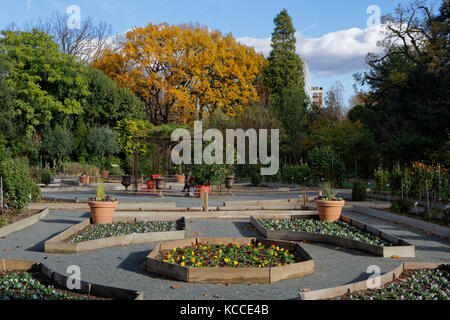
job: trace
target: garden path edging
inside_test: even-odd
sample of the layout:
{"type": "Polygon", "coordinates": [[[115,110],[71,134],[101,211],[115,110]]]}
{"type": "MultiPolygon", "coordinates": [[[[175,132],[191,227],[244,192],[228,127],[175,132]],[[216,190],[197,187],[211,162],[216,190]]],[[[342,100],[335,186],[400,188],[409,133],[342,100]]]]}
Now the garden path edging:
{"type": "MultiPolygon", "coordinates": [[[[415,247],[406,241],[381,231],[371,226],[357,220],[341,215],[341,220],[365,232],[367,232],[377,236],[395,245],[393,246],[379,246],[359,241],[336,236],[310,232],[292,231],[277,231],[269,230],[260,223],[255,217],[250,217],[250,222],[262,235],[268,239],[291,241],[308,241],[322,243],[326,243],[353,249],[365,251],[378,256],[389,258],[393,256],[415,258],[415,247]]],[[[296,216],[294,215],[289,218],[293,220],[300,218],[308,218],[308,216],[296,216]]],[[[268,219],[276,219],[280,217],[272,217],[268,219]]],[[[311,215],[313,218],[315,215],[311,215]]]]}
{"type": "Polygon", "coordinates": [[[2,228],[0,228],[0,237],[2,237],[29,227],[38,222],[49,214],[49,209],[50,208],[46,207],[39,212],[27,218],[18,221],[8,225],[2,228]]]}
{"type": "Polygon", "coordinates": [[[74,289],[72,290],[68,288],[67,283],[69,278],[51,269],[45,265],[39,262],[26,261],[20,260],[14,260],[0,259],[0,272],[14,271],[23,272],[28,271],[31,269],[35,268],[41,272],[46,278],[60,286],[65,290],[72,291],[83,294],[91,295],[99,297],[126,300],[143,300],[143,292],[120,288],[101,285],[84,281],[81,281],[80,289],[74,289]]]}
{"type": "Polygon", "coordinates": [[[194,283],[210,283],[217,284],[232,283],[236,284],[251,283],[267,284],[304,276],[309,275],[314,273],[314,261],[307,251],[302,248],[300,244],[286,241],[273,240],[253,238],[189,238],[179,241],[173,241],[163,242],[157,245],[149,254],[146,259],[146,270],[150,273],[166,276],[179,281],[194,283]],[[187,247],[194,243],[207,243],[211,244],[228,243],[237,243],[242,246],[246,245],[253,242],[260,242],[266,245],[276,244],[280,246],[289,248],[289,252],[296,252],[297,255],[302,258],[302,261],[285,266],[265,268],[230,268],[186,267],[176,264],[172,264],[158,259],[159,253],[164,250],[171,250],[176,247],[187,247]]]}
{"type": "MultiPolygon", "coordinates": [[[[183,218],[175,219],[166,218],[164,221],[177,221],[177,231],[158,232],[136,233],[119,236],[98,239],[73,243],[66,242],[65,240],[92,224],[90,218],[83,221],[65,230],[54,237],[44,242],[44,251],[47,253],[70,254],[119,246],[170,240],[185,239],[185,219],[183,218]]],[[[148,218],[137,216],[130,217],[129,215],[123,216],[116,214],[113,221],[116,222],[121,222],[163,221],[161,219],[148,218]]]]}
{"type": "Polygon", "coordinates": [[[379,210],[360,206],[353,206],[352,211],[369,215],[377,218],[400,223],[425,231],[430,232],[435,234],[446,238],[450,238],[450,228],[443,226],[438,225],[417,219],[410,217],[403,216],[384,211],[379,210]]]}
{"type": "MultiPolygon", "coordinates": [[[[357,282],[346,285],[299,293],[300,300],[316,300],[331,299],[346,294],[350,294],[354,292],[367,290],[369,281],[367,280],[357,282]]],[[[371,278],[371,282],[379,282],[381,286],[396,280],[400,276],[403,271],[422,269],[435,269],[442,265],[448,265],[449,263],[420,262],[419,262],[403,262],[398,267],[391,271],[375,278],[371,278]]]]}

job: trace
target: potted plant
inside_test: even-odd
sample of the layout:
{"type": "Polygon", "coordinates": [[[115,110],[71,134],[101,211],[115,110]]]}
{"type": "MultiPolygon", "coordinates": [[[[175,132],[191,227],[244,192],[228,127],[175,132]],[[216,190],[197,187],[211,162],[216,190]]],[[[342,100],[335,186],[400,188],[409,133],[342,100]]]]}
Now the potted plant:
{"type": "Polygon", "coordinates": [[[88,202],[91,212],[92,224],[105,224],[112,223],[114,214],[118,203],[117,199],[106,196],[105,195],[104,189],[100,179],[99,178],[98,184],[96,188],[96,198],[90,198],[88,202]]]}
{"type": "Polygon", "coordinates": [[[101,177],[104,179],[108,178],[109,174],[109,171],[105,169],[105,170],[100,171],[101,177]]]}
{"type": "Polygon", "coordinates": [[[211,193],[211,185],[219,185],[225,181],[226,175],[226,166],[218,164],[210,164],[202,163],[204,164],[193,165],[193,173],[197,185],[196,188],[196,197],[201,198],[204,191],[206,193],[211,193]]]}
{"type": "Polygon", "coordinates": [[[337,196],[336,192],[331,188],[331,184],[328,182],[321,184],[322,195],[317,198],[315,202],[317,206],[320,220],[325,221],[335,221],[339,220],[342,210],[343,206],[345,205],[345,201],[341,198],[337,196]]]}
{"type": "Polygon", "coordinates": [[[226,188],[230,189],[233,187],[235,179],[233,166],[231,165],[230,164],[227,168],[227,174],[225,180],[225,184],[226,188]]]}
{"type": "Polygon", "coordinates": [[[186,178],[183,172],[183,168],[181,164],[176,166],[176,172],[175,179],[177,183],[185,183],[186,178]]]}

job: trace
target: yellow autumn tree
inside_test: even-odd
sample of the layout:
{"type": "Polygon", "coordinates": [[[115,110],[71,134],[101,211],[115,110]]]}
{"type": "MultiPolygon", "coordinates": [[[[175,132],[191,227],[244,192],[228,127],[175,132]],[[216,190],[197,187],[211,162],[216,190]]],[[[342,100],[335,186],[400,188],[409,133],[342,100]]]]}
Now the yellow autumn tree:
{"type": "Polygon", "coordinates": [[[189,25],[174,26],[163,23],[158,25],[150,24],[145,27],[138,27],[126,33],[126,39],[119,49],[106,48],[95,59],[91,66],[102,70],[120,85],[131,90],[144,101],[149,120],[156,125],[172,122],[186,123],[220,108],[226,115],[234,116],[252,100],[258,99],[254,83],[266,63],[264,57],[253,49],[237,42],[231,34],[223,35],[218,31],[210,31],[205,27],[189,25]]]}

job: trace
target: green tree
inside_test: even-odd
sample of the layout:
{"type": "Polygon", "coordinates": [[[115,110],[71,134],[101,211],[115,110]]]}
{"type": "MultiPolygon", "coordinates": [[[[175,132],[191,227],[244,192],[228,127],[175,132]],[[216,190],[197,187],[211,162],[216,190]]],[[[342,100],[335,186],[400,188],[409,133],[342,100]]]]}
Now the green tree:
{"type": "Polygon", "coordinates": [[[117,132],[110,128],[106,126],[96,127],[90,129],[86,137],[86,145],[87,149],[90,153],[92,162],[97,166],[102,169],[106,169],[108,162],[107,158],[110,156],[115,155],[121,150],[118,143],[118,136],[117,132]]]}
{"type": "Polygon", "coordinates": [[[52,41],[51,37],[34,29],[33,32],[7,31],[2,31],[0,39],[0,52],[6,55],[11,65],[6,81],[9,87],[15,90],[16,96],[14,103],[14,121],[20,127],[21,136],[31,137],[34,132],[42,133],[45,129],[54,126],[55,122],[69,122],[72,116],[79,114],[83,111],[81,102],[89,94],[86,80],[82,75],[83,65],[72,57],[61,53],[58,49],[58,45],[52,41]]]}
{"type": "Polygon", "coordinates": [[[301,58],[296,53],[296,44],[295,31],[291,18],[285,9],[274,18],[275,28],[272,34],[272,42],[271,44],[272,50],[268,58],[268,64],[263,71],[262,76],[264,85],[270,90],[270,95],[274,97],[281,96],[283,89],[291,87],[304,88],[303,65],[301,58]]]}
{"type": "Polygon", "coordinates": [[[373,132],[379,151],[384,157],[385,165],[390,167],[397,162],[408,162],[421,160],[445,162],[448,121],[450,117],[450,69],[449,4],[449,0],[443,1],[438,14],[434,15],[427,1],[416,1],[403,5],[399,5],[393,14],[387,14],[384,18],[387,31],[379,45],[381,50],[381,54],[369,54],[367,58],[368,71],[354,76],[360,85],[367,85],[372,104],[364,106],[371,111],[358,112],[360,117],[366,117],[369,113],[373,115],[367,121],[368,128],[373,132]]]}
{"type": "Polygon", "coordinates": [[[90,93],[83,105],[83,118],[86,126],[91,127],[102,125],[106,125],[110,127],[115,127],[118,121],[124,119],[145,119],[144,103],[138,98],[128,89],[120,87],[100,70],[91,68],[87,68],[85,73],[88,80],[88,89],[90,93]]]}
{"type": "Polygon", "coordinates": [[[309,103],[304,92],[304,87],[303,64],[301,58],[296,52],[296,45],[295,30],[291,19],[286,10],[282,10],[274,19],[275,28],[272,34],[271,52],[268,58],[268,63],[262,73],[262,81],[264,85],[269,91],[269,102],[273,113],[280,122],[282,129],[281,144],[282,146],[281,151],[285,158],[296,161],[300,159],[300,138],[304,129],[303,127],[306,122],[306,110],[309,103]]]}
{"type": "Polygon", "coordinates": [[[49,155],[53,163],[53,168],[61,167],[64,159],[70,155],[73,150],[74,146],[74,138],[72,134],[68,129],[60,127],[58,124],[54,129],[49,131],[44,137],[42,143],[41,148],[43,152],[49,155]]]}

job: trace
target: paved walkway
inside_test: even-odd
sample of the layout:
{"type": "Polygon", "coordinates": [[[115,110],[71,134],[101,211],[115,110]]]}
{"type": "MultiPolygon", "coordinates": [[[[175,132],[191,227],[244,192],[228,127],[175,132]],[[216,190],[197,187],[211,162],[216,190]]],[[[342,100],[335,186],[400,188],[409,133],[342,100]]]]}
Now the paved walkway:
{"type": "MultiPolygon", "coordinates": [[[[191,284],[164,279],[158,276],[147,273],[144,268],[145,258],[157,243],[151,243],[111,248],[71,255],[46,254],[43,250],[45,241],[89,216],[89,212],[56,210],[51,212],[45,219],[26,229],[0,238],[0,258],[39,261],[44,263],[61,273],[65,273],[68,265],[80,265],[82,279],[96,283],[143,291],[145,299],[155,300],[164,299],[176,300],[223,299],[251,300],[256,299],[297,299],[300,290],[306,288],[312,290],[345,284],[365,279],[369,276],[366,271],[370,265],[378,265],[384,274],[399,265],[401,261],[421,261],[450,262],[450,242],[422,232],[357,213],[347,211],[345,214],[371,224],[384,231],[408,240],[416,246],[416,259],[394,259],[377,257],[359,251],[336,248],[328,245],[308,244],[303,245],[315,260],[315,273],[309,276],[265,285],[225,285],[191,284]],[[170,288],[176,284],[178,289],[170,288]]],[[[236,221],[222,220],[187,220],[187,236],[252,237],[258,235],[247,220],[236,221]]]]}

